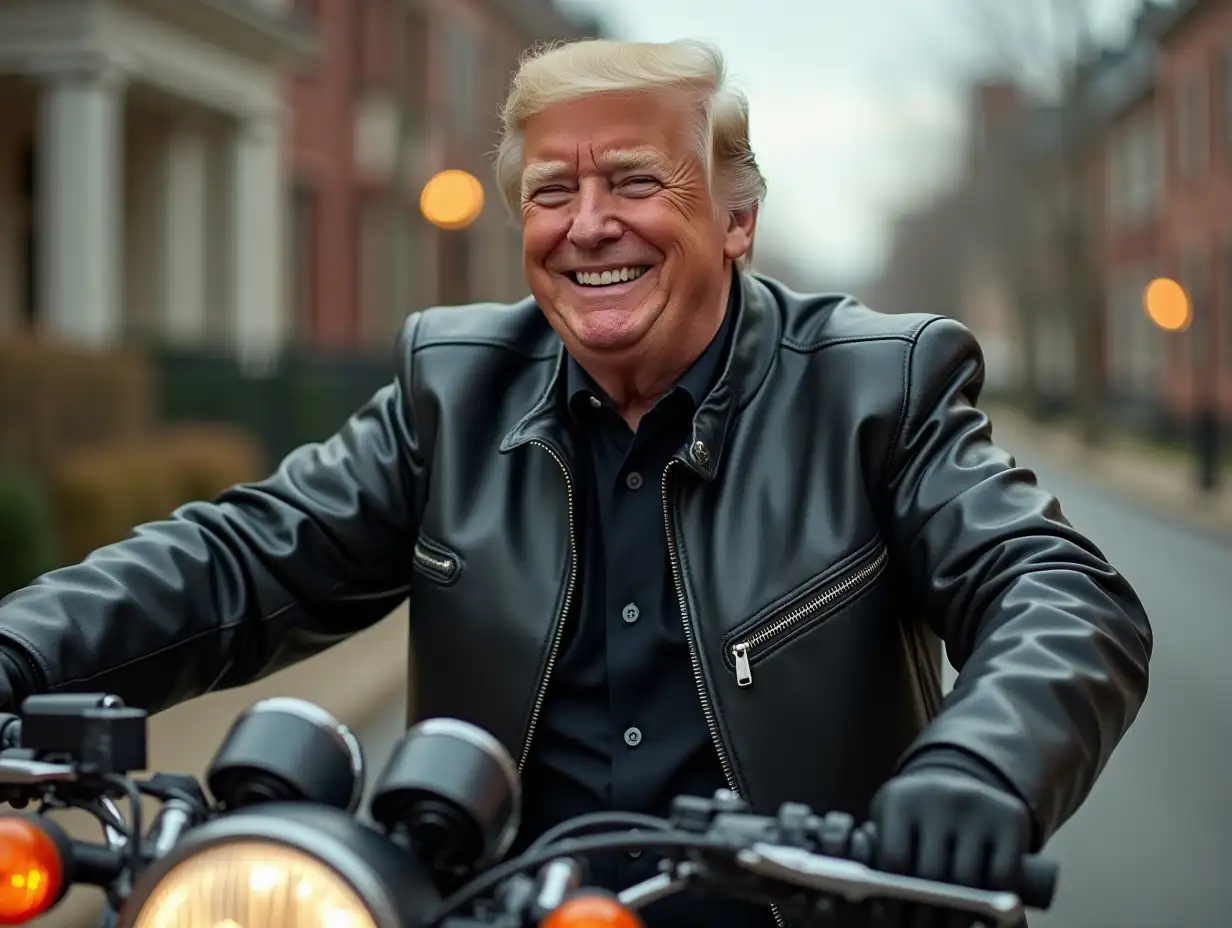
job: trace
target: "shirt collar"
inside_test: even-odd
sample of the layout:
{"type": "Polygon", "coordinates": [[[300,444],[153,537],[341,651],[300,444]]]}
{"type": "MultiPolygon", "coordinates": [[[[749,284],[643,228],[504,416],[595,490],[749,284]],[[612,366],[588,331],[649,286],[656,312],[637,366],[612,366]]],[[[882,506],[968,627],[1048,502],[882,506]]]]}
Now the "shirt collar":
{"type": "MultiPolygon", "coordinates": [[[[718,379],[734,328],[738,298],[737,284],[733,283],[722,323],[707,347],[664,395],[679,390],[686,394],[695,410],[701,406],[718,379]]],[[[576,419],[586,414],[586,409],[612,405],[611,401],[595,381],[571,355],[566,357],[566,394],[570,411],[576,419]]]]}

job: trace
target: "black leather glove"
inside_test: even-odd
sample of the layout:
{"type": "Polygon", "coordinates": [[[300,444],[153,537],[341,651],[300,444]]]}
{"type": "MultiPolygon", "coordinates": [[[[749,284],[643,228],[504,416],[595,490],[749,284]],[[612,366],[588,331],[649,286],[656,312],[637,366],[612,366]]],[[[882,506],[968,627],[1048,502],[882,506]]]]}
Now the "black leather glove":
{"type": "MultiPolygon", "coordinates": [[[[871,813],[878,834],[875,867],[886,871],[985,889],[1014,889],[1023,856],[1032,846],[1033,822],[1028,807],[996,771],[962,751],[937,750],[918,755],[900,774],[886,783],[873,798],[871,813]]],[[[971,918],[927,907],[885,905],[879,924],[894,928],[970,928],[971,918]]]]}

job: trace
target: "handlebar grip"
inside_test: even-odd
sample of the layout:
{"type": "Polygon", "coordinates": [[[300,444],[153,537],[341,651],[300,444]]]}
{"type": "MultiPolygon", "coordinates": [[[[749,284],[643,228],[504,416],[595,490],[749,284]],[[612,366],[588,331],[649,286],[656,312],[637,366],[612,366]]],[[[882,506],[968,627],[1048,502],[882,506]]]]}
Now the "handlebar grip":
{"type": "Polygon", "coordinates": [[[20,716],[9,713],[0,713],[0,750],[21,747],[22,720],[20,716]]]}
{"type": "Polygon", "coordinates": [[[1036,856],[1028,856],[1023,859],[1021,876],[1017,894],[1024,905],[1030,908],[1045,910],[1051,906],[1055,895],[1059,873],[1059,867],[1055,861],[1036,856]]]}
{"type": "MultiPolygon", "coordinates": [[[[1022,858],[1017,886],[1003,887],[1018,896],[1023,905],[1029,908],[1044,910],[1049,909],[1055,896],[1060,869],[1056,862],[1039,856],[1027,855],[1022,858]]],[[[870,866],[874,865],[877,843],[877,829],[874,823],[868,822],[853,832],[852,857],[870,866]]]]}

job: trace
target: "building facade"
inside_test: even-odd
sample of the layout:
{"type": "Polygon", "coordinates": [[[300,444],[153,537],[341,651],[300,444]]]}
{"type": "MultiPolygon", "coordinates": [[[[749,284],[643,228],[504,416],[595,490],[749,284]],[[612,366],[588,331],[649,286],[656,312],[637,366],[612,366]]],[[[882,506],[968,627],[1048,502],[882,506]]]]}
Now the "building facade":
{"type": "Polygon", "coordinates": [[[0,6],[0,310],[0,329],[34,328],[58,338],[96,346],[153,333],[172,341],[230,343],[259,359],[285,340],[286,324],[279,250],[282,233],[283,72],[313,58],[315,42],[273,1],[244,6],[207,0],[10,0],[0,6]]]}
{"type": "Polygon", "coordinates": [[[259,365],[293,344],[336,353],[387,347],[405,313],[429,304],[515,297],[522,289],[518,236],[491,185],[489,159],[507,80],[523,51],[535,41],[593,34],[594,25],[576,26],[558,13],[549,0],[6,0],[0,4],[0,332],[32,331],[89,346],[134,340],[235,353],[259,365]],[[443,232],[421,219],[416,200],[426,179],[445,167],[466,169],[484,181],[487,204],[467,230],[443,232]]]}
{"type": "Polygon", "coordinates": [[[293,126],[291,134],[291,304],[297,332],[308,345],[330,349],[384,347],[408,311],[428,305],[463,303],[474,299],[511,300],[524,294],[519,234],[492,185],[490,156],[497,142],[498,112],[521,54],[538,41],[594,34],[596,26],[566,21],[547,0],[307,0],[298,6],[320,37],[324,53],[320,66],[293,79],[288,89],[293,126]],[[465,230],[440,230],[425,221],[418,210],[418,194],[434,172],[457,167],[477,176],[485,187],[485,205],[478,219],[465,230]]]}
{"type": "MultiPolygon", "coordinates": [[[[945,239],[952,252],[943,266],[962,287],[958,298],[937,311],[959,314],[986,343],[991,386],[1025,387],[1046,406],[1072,407],[1087,377],[1102,409],[1132,424],[1173,431],[1192,418],[1198,399],[1213,398],[1226,422],[1232,423],[1232,4],[1224,0],[1180,0],[1143,5],[1124,43],[1083,64],[1081,105],[1077,108],[1024,100],[1017,108],[1009,91],[980,87],[972,96],[973,153],[958,188],[929,210],[928,222],[909,216],[899,230],[918,240],[945,239]],[[1187,331],[1175,333],[1156,328],[1145,311],[1143,295],[1150,280],[1164,276],[1181,280],[1194,302],[1194,317],[1187,331]],[[988,125],[1009,125],[1010,146],[979,153],[988,125]],[[968,209],[955,222],[953,202],[998,203],[993,210],[968,209]],[[1009,239],[1000,216],[1022,229],[1009,239]]],[[[886,277],[902,277],[892,262],[886,277]]]]}
{"type": "Polygon", "coordinates": [[[1162,205],[1160,236],[1167,272],[1184,284],[1194,303],[1193,321],[1188,331],[1167,338],[1163,395],[1170,412],[1188,418],[1199,395],[1217,393],[1224,418],[1232,423],[1232,4],[1216,0],[1186,0],[1160,37],[1160,66],[1157,91],[1161,146],[1165,152],[1167,194],[1162,205]]]}

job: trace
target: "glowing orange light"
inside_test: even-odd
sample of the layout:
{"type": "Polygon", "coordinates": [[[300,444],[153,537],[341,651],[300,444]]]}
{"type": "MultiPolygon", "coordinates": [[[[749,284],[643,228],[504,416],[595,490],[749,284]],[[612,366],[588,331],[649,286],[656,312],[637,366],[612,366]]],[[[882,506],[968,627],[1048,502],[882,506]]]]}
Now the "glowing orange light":
{"type": "Polygon", "coordinates": [[[643,928],[640,918],[613,898],[602,896],[587,895],[575,897],[566,901],[547,916],[540,924],[540,928],[643,928]]]}
{"type": "Polygon", "coordinates": [[[441,228],[448,229],[460,229],[469,226],[481,213],[484,203],[484,192],[482,184],[473,175],[461,170],[446,170],[435,175],[427,182],[420,196],[420,210],[428,221],[441,228]]]}
{"type": "Polygon", "coordinates": [[[1147,316],[1159,327],[1167,331],[1182,331],[1188,327],[1192,319],[1192,306],[1188,295],[1183,287],[1176,281],[1166,278],[1157,278],[1149,283],[1144,292],[1143,301],[1147,316]]]}
{"type": "Polygon", "coordinates": [[[51,837],[36,822],[26,818],[0,817],[0,925],[22,925],[42,914],[58,900],[62,883],[63,869],[59,849],[51,837]]]}

